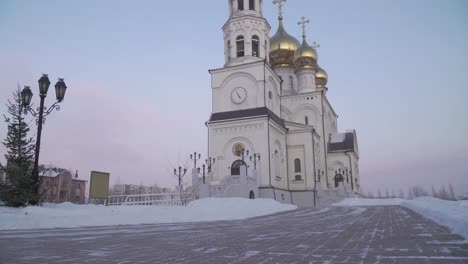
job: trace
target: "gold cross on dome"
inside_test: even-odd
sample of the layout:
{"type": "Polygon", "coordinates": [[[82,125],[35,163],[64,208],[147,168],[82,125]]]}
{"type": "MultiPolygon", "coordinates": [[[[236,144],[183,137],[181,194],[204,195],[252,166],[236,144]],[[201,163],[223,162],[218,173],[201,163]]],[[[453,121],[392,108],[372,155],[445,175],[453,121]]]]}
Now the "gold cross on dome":
{"type": "Polygon", "coordinates": [[[301,26],[302,28],[303,37],[305,38],[306,36],[306,24],[310,23],[310,20],[304,17],[304,16],[300,19],[302,20],[297,23],[297,24],[301,26]]]}
{"type": "Polygon", "coordinates": [[[316,49],[320,48],[320,44],[319,44],[315,41],[314,41],[312,46],[315,50],[316,49]]]}
{"type": "Polygon", "coordinates": [[[273,0],[273,2],[271,2],[275,5],[278,4],[279,14],[279,18],[282,19],[282,14],[283,2],[286,2],[286,0],[273,0]]]}

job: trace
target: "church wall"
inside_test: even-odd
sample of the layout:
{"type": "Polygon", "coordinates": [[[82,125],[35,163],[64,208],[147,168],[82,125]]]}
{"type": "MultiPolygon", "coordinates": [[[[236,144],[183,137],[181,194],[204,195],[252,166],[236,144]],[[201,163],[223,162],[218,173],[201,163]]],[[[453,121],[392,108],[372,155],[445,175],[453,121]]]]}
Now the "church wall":
{"type": "Polygon", "coordinates": [[[298,84],[297,83],[297,78],[294,72],[296,70],[292,67],[278,67],[280,68],[275,68],[275,72],[282,80],[282,95],[288,95],[293,94],[296,92],[298,84]]]}
{"type": "MultiPolygon", "coordinates": [[[[315,140],[316,160],[317,164],[315,170],[326,171],[326,147],[324,143],[323,136],[324,135],[322,119],[323,118],[322,111],[322,103],[321,98],[322,94],[319,92],[312,92],[307,94],[303,94],[290,96],[282,96],[282,115],[285,119],[290,121],[305,124],[305,116],[308,116],[309,125],[311,125],[315,128],[316,136],[315,140]]],[[[326,172],[323,176],[321,175],[320,182],[323,188],[327,187],[326,181],[327,177],[326,172]]],[[[324,134],[328,134],[326,130],[324,134]]]]}
{"type": "Polygon", "coordinates": [[[270,154],[271,178],[271,186],[283,189],[287,189],[288,180],[287,169],[287,161],[286,140],[285,129],[279,126],[274,122],[270,120],[270,125],[268,134],[270,138],[270,154]]]}
{"type": "Polygon", "coordinates": [[[312,130],[302,132],[293,132],[288,133],[288,162],[289,186],[290,190],[312,190],[314,187],[314,172],[315,168],[312,149],[312,130]],[[300,172],[296,171],[296,159],[299,159],[301,167],[300,172]],[[302,180],[296,180],[296,176],[300,176],[302,180]]]}
{"type": "Polygon", "coordinates": [[[293,204],[292,198],[292,194],[290,191],[282,189],[277,189],[269,187],[259,188],[259,197],[262,198],[273,199],[281,203],[286,204],[293,204]]]}
{"type": "Polygon", "coordinates": [[[248,176],[253,174],[254,163],[250,161],[249,157],[255,153],[260,154],[261,160],[256,164],[260,169],[260,185],[268,184],[269,180],[268,167],[267,159],[268,155],[268,140],[265,136],[267,132],[267,118],[257,118],[255,119],[249,119],[241,121],[235,121],[216,123],[209,123],[209,156],[216,159],[213,169],[214,179],[218,181],[231,174],[230,167],[234,161],[240,159],[240,157],[235,156],[233,152],[233,148],[235,144],[239,143],[243,144],[250,153],[244,160],[248,166],[248,176]]]}
{"type": "Polygon", "coordinates": [[[308,191],[302,192],[296,191],[291,193],[292,197],[293,203],[299,207],[313,207],[314,205],[314,192],[312,191],[308,191]]]}

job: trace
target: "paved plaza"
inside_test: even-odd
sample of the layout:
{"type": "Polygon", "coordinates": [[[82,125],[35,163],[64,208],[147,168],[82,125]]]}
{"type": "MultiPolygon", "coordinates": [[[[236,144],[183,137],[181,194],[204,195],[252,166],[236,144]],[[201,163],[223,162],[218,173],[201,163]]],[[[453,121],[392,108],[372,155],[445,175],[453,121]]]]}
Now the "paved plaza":
{"type": "Polygon", "coordinates": [[[462,237],[450,233],[447,228],[438,225],[405,208],[398,206],[375,206],[373,207],[331,207],[299,210],[245,220],[212,222],[88,228],[59,230],[11,231],[0,231],[0,263],[190,263],[382,263],[468,263],[468,242],[463,242],[462,237]]]}

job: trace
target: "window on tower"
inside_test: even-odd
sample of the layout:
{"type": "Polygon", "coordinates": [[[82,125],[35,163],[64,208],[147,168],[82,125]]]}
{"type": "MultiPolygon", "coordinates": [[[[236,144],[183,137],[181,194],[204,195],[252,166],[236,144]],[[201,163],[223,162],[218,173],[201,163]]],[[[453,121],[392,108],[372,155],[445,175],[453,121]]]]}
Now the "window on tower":
{"type": "Polygon", "coordinates": [[[229,61],[231,58],[231,43],[229,39],[227,42],[227,55],[229,61]]]}
{"type": "Polygon", "coordinates": [[[309,125],[309,120],[308,116],[305,116],[305,124],[308,125],[309,125]]]}
{"type": "Polygon", "coordinates": [[[289,76],[289,87],[292,91],[294,87],[293,77],[291,76],[289,76]]]}
{"type": "Polygon", "coordinates": [[[245,51],[244,37],[241,35],[236,38],[237,53],[237,57],[243,57],[245,54],[244,49],[245,51]]]}
{"type": "Polygon", "coordinates": [[[238,0],[238,10],[244,10],[244,2],[243,1],[245,0],[238,0]]]}
{"type": "Polygon", "coordinates": [[[294,163],[295,173],[300,173],[301,171],[301,160],[297,158],[297,159],[294,160],[294,163]]]}
{"type": "Polygon", "coordinates": [[[254,2],[256,1],[252,0],[249,0],[249,10],[255,10],[255,3],[254,2]]]}
{"type": "Polygon", "coordinates": [[[252,38],[252,56],[257,57],[259,57],[259,37],[256,35],[255,34],[252,38]]]}

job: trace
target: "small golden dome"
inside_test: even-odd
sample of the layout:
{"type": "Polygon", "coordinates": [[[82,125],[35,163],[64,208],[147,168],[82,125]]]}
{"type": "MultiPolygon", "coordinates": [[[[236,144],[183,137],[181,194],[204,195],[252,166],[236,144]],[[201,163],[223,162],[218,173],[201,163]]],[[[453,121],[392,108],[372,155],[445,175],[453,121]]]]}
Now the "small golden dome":
{"type": "Polygon", "coordinates": [[[273,67],[278,66],[293,66],[294,52],[299,48],[300,44],[298,40],[292,36],[287,33],[283,26],[282,19],[280,19],[278,29],[275,35],[270,38],[270,63],[273,67]]]}
{"type": "Polygon", "coordinates": [[[295,51],[294,58],[294,64],[298,69],[301,68],[313,68],[316,66],[318,59],[318,55],[316,51],[313,47],[309,46],[304,36],[303,41],[301,47],[300,47],[295,51]]]}
{"type": "Polygon", "coordinates": [[[328,75],[321,67],[317,65],[316,68],[317,68],[316,79],[316,83],[317,87],[325,87],[328,81],[328,75]]]}

